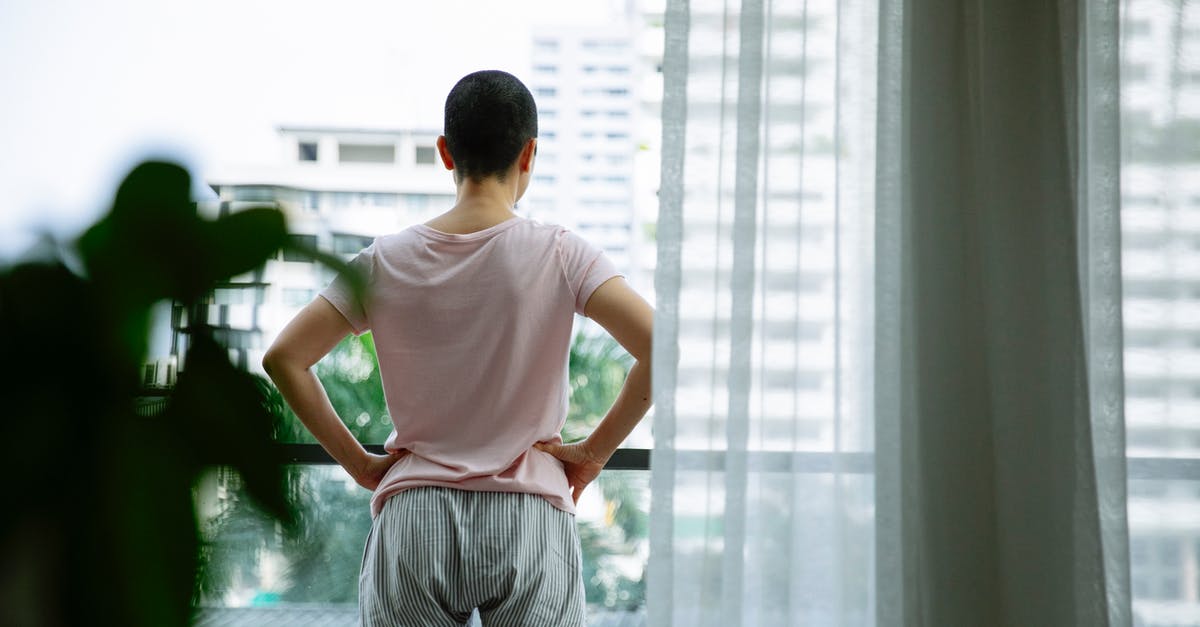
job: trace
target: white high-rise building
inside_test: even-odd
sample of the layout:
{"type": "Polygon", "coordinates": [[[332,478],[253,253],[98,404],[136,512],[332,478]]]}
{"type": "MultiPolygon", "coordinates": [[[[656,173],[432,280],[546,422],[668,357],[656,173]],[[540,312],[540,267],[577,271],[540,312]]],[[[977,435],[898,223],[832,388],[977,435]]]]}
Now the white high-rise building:
{"type": "MultiPolygon", "coordinates": [[[[772,254],[756,261],[766,281],[756,288],[756,298],[767,300],[765,310],[755,305],[755,326],[763,331],[754,348],[769,361],[781,360],[777,373],[767,364],[754,394],[765,441],[791,437],[794,429],[808,442],[804,447],[817,451],[834,450],[835,397],[840,388],[843,400],[856,397],[834,382],[837,299],[841,298],[843,324],[854,301],[856,261],[844,253],[840,267],[835,260],[836,247],[853,245],[833,229],[838,192],[832,143],[836,115],[832,32],[836,25],[836,5],[820,2],[804,7],[777,7],[773,12],[772,91],[763,99],[770,127],[764,148],[771,163],[770,196],[759,199],[759,212],[792,221],[780,232],[759,233],[772,254]],[[790,299],[784,304],[768,292],[776,286],[785,290],[799,289],[799,308],[790,299]],[[790,376],[793,355],[799,355],[798,375],[790,376]],[[797,219],[803,242],[793,242],[797,219]]],[[[689,38],[687,162],[684,174],[686,235],[692,251],[732,229],[737,105],[736,77],[722,74],[737,69],[737,38],[725,26],[738,23],[737,15],[725,16],[722,4],[692,5],[689,38]]],[[[714,276],[712,257],[684,255],[680,304],[676,447],[708,448],[714,419],[721,435],[728,401],[724,394],[727,372],[713,362],[728,359],[729,275],[714,276]],[[717,331],[724,340],[717,340],[719,354],[714,353],[712,335],[717,331]]],[[[663,16],[660,10],[643,15],[649,27],[637,44],[644,73],[642,111],[662,110],[663,16]]],[[[839,450],[859,450],[866,433],[852,428],[862,420],[843,422],[839,450]]],[[[658,117],[644,125],[662,134],[658,117]]],[[[724,250],[713,248],[711,255],[730,255],[728,242],[724,250]]],[[[657,161],[660,148],[657,137],[651,151],[657,161]]],[[[841,416],[848,411],[847,401],[842,400],[841,416]]]]}
{"type": "MultiPolygon", "coordinates": [[[[1122,150],[1121,206],[1124,306],[1126,400],[1125,409],[1127,448],[1130,457],[1181,458],[1173,467],[1182,468],[1200,458],[1200,67],[1196,53],[1200,48],[1200,12],[1181,3],[1135,0],[1122,4],[1121,48],[1122,150]]],[[[1129,481],[1130,546],[1135,621],[1146,626],[1200,625],[1200,484],[1193,475],[1190,479],[1133,479],[1129,481]]]]}
{"type": "Polygon", "coordinates": [[[635,159],[646,145],[636,134],[642,112],[638,89],[645,67],[636,51],[634,36],[627,24],[591,27],[560,27],[537,30],[533,36],[531,74],[527,81],[539,108],[539,149],[534,179],[523,207],[530,217],[567,226],[604,250],[635,287],[643,289],[652,282],[646,272],[646,257],[655,254],[646,234],[646,224],[653,224],[654,214],[641,215],[648,208],[635,202],[635,159]]]}

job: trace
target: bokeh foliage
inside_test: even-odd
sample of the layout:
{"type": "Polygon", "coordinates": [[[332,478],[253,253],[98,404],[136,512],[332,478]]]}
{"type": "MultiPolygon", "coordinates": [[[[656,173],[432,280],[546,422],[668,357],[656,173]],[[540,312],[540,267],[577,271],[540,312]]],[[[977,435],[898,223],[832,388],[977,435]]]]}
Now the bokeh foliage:
{"type": "Polygon", "coordinates": [[[284,215],[274,208],[252,208],[212,220],[201,217],[192,201],[190,174],[176,164],[150,161],[136,166],[120,185],[109,212],[72,245],[54,244],[55,253],[0,269],[0,352],[6,359],[0,390],[6,404],[0,424],[0,467],[13,479],[0,518],[0,542],[5,554],[0,585],[4,624],[52,625],[101,624],[166,627],[191,623],[199,542],[191,488],[210,464],[220,461],[237,471],[250,497],[273,518],[289,524],[296,518],[285,488],[284,460],[271,435],[275,424],[260,379],[235,367],[207,325],[189,328],[188,354],[164,411],[146,417],[137,411],[141,365],[146,353],[152,305],[169,298],[187,308],[201,307],[215,284],[254,269],[288,243],[284,215]]]}

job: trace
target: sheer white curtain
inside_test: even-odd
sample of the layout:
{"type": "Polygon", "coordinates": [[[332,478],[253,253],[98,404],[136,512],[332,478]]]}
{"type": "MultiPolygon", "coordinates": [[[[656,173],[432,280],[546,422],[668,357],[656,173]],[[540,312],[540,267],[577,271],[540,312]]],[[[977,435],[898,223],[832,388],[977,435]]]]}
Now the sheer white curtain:
{"type": "Polygon", "coordinates": [[[1121,347],[1115,4],[1111,1],[927,0],[669,1],[666,13],[663,162],[656,289],[655,400],[648,614],[652,625],[1128,625],[1129,613],[1121,347]]]}

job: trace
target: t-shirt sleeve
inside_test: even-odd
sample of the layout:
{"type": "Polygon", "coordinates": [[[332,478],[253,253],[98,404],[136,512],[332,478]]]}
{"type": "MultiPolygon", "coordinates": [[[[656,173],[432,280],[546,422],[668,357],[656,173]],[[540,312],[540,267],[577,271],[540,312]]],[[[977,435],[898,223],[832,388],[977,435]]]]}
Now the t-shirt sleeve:
{"type": "Polygon", "coordinates": [[[614,277],[624,275],[618,271],[613,263],[603,251],[573,232],[563,229],[558,240],[558,251],[564,274],[575,298],[575,311],[583,316],[585,306],[593,293],[602,283],[614,277]]]}
{"type": "Polygon", "coordinates": [[[375,244],[373,243],[349,261],[349,265],[363,280],[364,294],[355,294],[351,281],[344,273],[340,273],[318,294],[334,306],[350,324],[356,337],[370,330],[369,317],[369,304],[367,297],[370,290],[375,251],[375,244]]]}

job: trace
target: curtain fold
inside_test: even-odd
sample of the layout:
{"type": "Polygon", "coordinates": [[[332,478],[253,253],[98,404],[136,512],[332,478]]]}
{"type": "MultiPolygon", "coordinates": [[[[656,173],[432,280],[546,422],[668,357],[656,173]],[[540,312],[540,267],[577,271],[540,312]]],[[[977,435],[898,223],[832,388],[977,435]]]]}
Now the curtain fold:
{"type": "Polygon", "coordinates": [[[1122,399],[1118,195],[1116,184],[1116,13],[1112,3],[977,2],[907,3],[913,19],[930,31],[908,46],[909,75],[905,159],[911,168],[899,185],[907,187],[900,211],[912,224],[897,246],[914,258],[903,288],[912,292],[912,306],[898,315],[911,316],[917,333],[905,337],[918,363],[901,373],[902,387],[916,390],[916,415],[902,424],[915,426],[917,455],[900,474],[920,486],[916,516],[922,542],[910,545],[923,569],[909,600],[924,607],[921,624],[1090,625],[1129,624],[1128,572],[1122,399]]]}
{"type": "Polygon", "coordinates": [[[653,625],[1126,625],[1130,624],[1122,399],[1115,2],[1004,0],[763,0],[667,2],[654,382],[656,403],[647,617],[653,625]]]}

